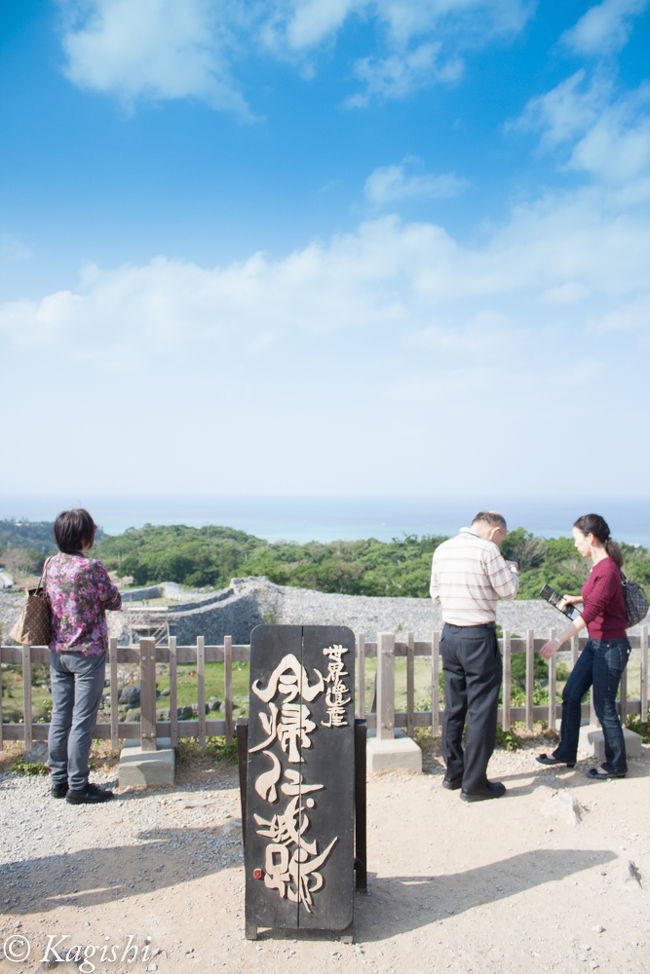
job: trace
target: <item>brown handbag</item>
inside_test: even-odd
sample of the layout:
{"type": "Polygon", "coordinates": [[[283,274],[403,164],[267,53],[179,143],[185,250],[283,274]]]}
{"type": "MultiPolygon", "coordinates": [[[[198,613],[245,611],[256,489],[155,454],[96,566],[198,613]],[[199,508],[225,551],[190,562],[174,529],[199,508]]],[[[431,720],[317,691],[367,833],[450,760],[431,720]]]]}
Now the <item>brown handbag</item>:
{"type": "Polygon", "coordinates": [[[43,582],[48,564],[50,559],[47,559],[44,565],[40,580],[36,589],[25,589],[25,599],[21,615],[13,627],[10,633],[11,638],[22,645],[48,645],[51,637],[51,614],[49,602],[43,588],[43,582]]]}

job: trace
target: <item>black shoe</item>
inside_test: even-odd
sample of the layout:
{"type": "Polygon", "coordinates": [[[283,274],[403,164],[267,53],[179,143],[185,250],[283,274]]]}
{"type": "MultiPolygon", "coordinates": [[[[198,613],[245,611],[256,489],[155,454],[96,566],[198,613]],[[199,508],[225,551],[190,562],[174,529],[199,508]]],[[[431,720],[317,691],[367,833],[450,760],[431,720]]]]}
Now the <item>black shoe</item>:
{"type": "Polygon", "coordinates": [[[451,790],[456,790],[461,788],[462,780],[462,775],[452,778],[445,776],[442,783],[444,788],[451,790]]]}
{"type": "Polygon", "coordinates": [[[591,779],[600,780],[606,780],[616,778],[623,778],[626,776],[626,772],[619,772],[611,771],[601,768],[591,768],[586,772],[586,776],[591,779]]]}
{"type": "Polygon", "coordinates": [[[575,762],[570,763],[542,753],[536,757],[536,761],[544,765],[559,765],[564,764],[568,768],[575,768],[575,762]]]}
{"type": "Polygon", "coordinates": [[[93,784],[88,784],[84,790],[76,790],[68,789],[66,799],[69,804],[102,803],[111,800],[114,796],[113,792],[107,789],[102,789],[93,784]]]}
{"type": "Polygon", "coordinates": [[[506,787],[500,782],[494,782],[486,781],[484,788],[475,792],[470,792],[463,789],[461,792],[461,799],[468,802],[480,801],[494,798],[498,798],[502,796],[506,793],[506,787]]]}
{"type": "Polygon", "coordinates": [[[56,799],[62,799],[66,797],[68,792],[68,786],[66,781],[62,783],[53,783],[51,787],[51,796],[56,799]]]}

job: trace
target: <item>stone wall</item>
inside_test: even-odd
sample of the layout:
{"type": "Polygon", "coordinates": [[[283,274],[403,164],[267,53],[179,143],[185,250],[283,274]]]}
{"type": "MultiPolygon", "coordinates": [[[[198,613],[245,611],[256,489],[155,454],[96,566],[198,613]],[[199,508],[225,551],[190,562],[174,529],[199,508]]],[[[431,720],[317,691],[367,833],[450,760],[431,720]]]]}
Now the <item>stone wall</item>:
{"type": "MultiPolygon", "coordinates": [[[[346,625],[356,634],[364,634],[367,640],[375,641],[378,632],[393,632],[399,638],[412,631],[417,641],[429,641],[433,631],[442,629],[441,607],[432,605],[429,599],[368,597],[325,593],[274,584],[261,576],[242,579],[232,579],[229,587],[219,592],[204,593],[180,590],[184,599],[168,605],[170,634],[176,637],[179,645],[193,645],[201,634],[209,645],[221,644],[225,635],[231,636],[236,644],[249,644],[252,628],[263,623],[294,624],[346,625]]],[[[538,636],[546,635],[552,627],[559,633],[567,624],[566,618],[542,600],[498,602],[497,622],[512,633],[523,637],[529,627],[538,636]]],[[[0,593],[0,623],[4,624],[4,640],[22,607],[22,595],[0,593]]],[[[132,591],[122,595],[140,593],[140,598],[171,598],[178,600],[179,586],[168,583],[132,591]]],[[[109,633],[125,645],[128,641],[127,614],[108,612],[109,633]]],[[[640,625],[627,630],[631,634],[638,633],[640,625]]]]}
{"type": "MultiPolygon", "coordinates": [[[[324,593],[287,586],[277,586],[261,576],[242,579],[232,579],[229,588],[204,599],[183,605],[170,606],[169,618],[170,634],[176,636],[179,645],[195,644],[197,636],[203,635],[209,645],[222,644],[224,635],[230,635],[235,643],[248,644],[253,627],[263,623],[294,624],[346,625],[356,634],[364,634],[367,640],[375,640],[378,632],[394,632],[398,637],[412,631],[417,641],[429,641],[433,631],[442,629],[441,609],[428,599],[371,597],[324,593]]],[[[519,636],[525,636],[527,628],[533,629],[538,636],[545,635],[554,627],[558,633],[565,627],[566,619],[543,600],[498,602],[497,621],[502,627],[519,636]]]]}

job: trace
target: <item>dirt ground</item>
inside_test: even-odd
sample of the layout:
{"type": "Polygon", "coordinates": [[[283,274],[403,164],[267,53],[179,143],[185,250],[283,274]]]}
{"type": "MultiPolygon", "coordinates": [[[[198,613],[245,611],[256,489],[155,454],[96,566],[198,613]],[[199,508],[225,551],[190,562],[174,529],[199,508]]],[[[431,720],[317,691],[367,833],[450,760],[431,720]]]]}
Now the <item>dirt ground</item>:
{"type": "MultiPolygon", "coordinates": [[[[523,751],[496,751],[489,767],[490,778],[503,780],[509,792],[501,799],[467,805],[441,786],[443,769],[435,744],[427,753],[424,773],[389,772],[368,776],[368,895],[355,895],[355,938],[351,945],[335,938],[263,932],[255,943],[244,938],[244,881],[236,768],[224,762],[179,767],[175,787],[121,791],[118,799],[104,806],[64,806],[69,820],[65,851],[48,846],[47,828],[36,831],[30,853],[37,878],[3,899],[0,941],[17,958],[0,960],[2,973],[56,969],[106,974],[191,971],[272,972],[431,971],[520,974],[551,971],[643,974],[650,971],[650,836],[650,746],[631,762],[627,779],[592,783],[584,774],[595,762],[584,756],[574,770],[545,769],[534,761],[540,742],[531,742],[523,751]],[[61,957],[69,947],[97,948],[74,963],[59,963],[48,942],[61,957]],[[18,956],[28,942],[31,956],[24,962],[18,956]]],[[[51,802],[46,779],[33,779],[28,788],[42,804],[45,827],[51,802]]],[[[109,764],[94,779],[116,780],[109,764]]]]}

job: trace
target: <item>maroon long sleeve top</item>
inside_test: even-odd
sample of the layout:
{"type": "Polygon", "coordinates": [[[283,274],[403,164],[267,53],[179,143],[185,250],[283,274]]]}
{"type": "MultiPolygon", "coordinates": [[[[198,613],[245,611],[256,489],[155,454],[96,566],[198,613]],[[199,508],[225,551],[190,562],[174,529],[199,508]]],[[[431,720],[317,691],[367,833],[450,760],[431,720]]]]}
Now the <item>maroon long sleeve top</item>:
{"type": "Polygon", "coordinates": [[[594,565],[586,582],[582,588],[583,609],[580,615],[587,626],[589,637],[597,640],[620,639],[626,637],[626,615],[620,570],[612,558],[606,557],[594,565]]]}

